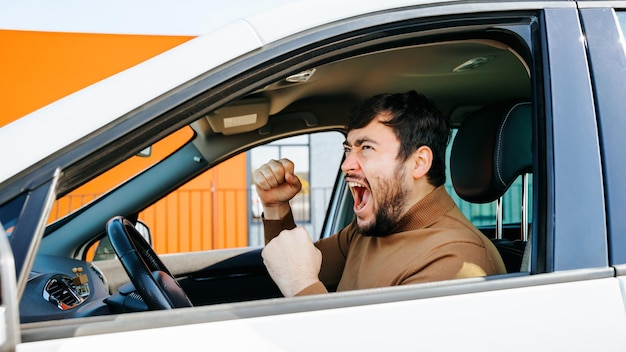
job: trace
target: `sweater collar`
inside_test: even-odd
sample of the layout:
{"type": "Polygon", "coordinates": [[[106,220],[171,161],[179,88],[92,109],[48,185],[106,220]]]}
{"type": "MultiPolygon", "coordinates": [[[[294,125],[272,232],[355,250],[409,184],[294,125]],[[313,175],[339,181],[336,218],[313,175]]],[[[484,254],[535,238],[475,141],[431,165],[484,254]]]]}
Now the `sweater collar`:
{"type": "Polygon", "coordinates": [[[452,209],[455,205],[454,201],[447,192],[443,186],[439,186],[411,207],[406,214],[402,217],[392,232],[402,232],[408,230],[428,227],[430,225],[437,219],[452,209]]]}

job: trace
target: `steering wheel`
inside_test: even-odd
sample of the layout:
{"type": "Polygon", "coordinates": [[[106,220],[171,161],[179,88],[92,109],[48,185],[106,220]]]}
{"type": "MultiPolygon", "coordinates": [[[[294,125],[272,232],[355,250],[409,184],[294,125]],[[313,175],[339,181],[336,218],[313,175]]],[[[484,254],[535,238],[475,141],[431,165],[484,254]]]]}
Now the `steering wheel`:
{"type": "Polygon", "coordinates": [[[192,303],[178,283],[150,246],[129,220],[121,216],[117,216],[110,219],[106,225],[106,231],[112,246],[134,286],[143,299],[149,309],[157,310],[187,307],[191,307],[192,303]]]}

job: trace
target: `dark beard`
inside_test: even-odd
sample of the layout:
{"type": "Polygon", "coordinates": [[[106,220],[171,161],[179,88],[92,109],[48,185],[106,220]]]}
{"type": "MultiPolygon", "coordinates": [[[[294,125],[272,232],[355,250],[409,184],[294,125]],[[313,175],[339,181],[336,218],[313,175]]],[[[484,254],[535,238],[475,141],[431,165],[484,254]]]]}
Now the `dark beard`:
{"type": "Polygon", "coordinates": [[[377,213],[376,211],[374,222],[363,226],[356,224],[362,235],[373,237],[385,237],[391,234],[393,229],[396,227],[400,219],[404,215],[403,210],[406,200],[407,193],[404,188],[400,180],[404,180],[404,170],[401,164],[396,168],[395,177],[385,181],[381,181],[377,196],[381,198],[377,200],[377,213]]]}

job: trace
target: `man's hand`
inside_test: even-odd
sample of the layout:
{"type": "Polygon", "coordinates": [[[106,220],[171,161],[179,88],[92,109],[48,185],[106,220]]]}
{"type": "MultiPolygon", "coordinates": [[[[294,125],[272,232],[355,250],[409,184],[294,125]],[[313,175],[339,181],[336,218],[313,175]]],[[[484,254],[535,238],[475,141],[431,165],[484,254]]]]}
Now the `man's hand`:
{"type": "Polygon", "coordinates": [[[264,211],[264,217],[267,219],[279,219],[286,215],[290,208],[289,201],[301,190],[302,186],[300,180],[294,173],[294,164],[289,160],[284,158],[279,160],[271,160],[267,163],[263,165],[254,172],[254,179],[257,193],[263,205],[264,211]]]}
{"type": "Polygon", "coordinates": [[[270,241],[265,247],[262,252],[263,261],[270,275],[285,297],[292,297],[310,285],[319,281],[319,273],[321,266],[322,257],[321,253],[313,244],[311,239],[305,229],[300,226],[292,230],[284,230],[275,238],[270,241]]]}

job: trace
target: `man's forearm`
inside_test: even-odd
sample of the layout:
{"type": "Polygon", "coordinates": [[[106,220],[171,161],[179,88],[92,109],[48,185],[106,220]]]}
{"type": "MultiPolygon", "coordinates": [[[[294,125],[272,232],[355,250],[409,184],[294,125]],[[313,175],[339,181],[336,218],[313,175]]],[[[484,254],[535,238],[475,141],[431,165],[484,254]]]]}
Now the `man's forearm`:
{"type": "Polygon", "coordinates": [[[272,205],[264,205],[263,214],[264,219],[271,220],[278,220],[282,219],[287,216],[287,214],[291,212],[290,204],[288,202],[272,205]]]}
{"type": "Polygon", "coordinates": [[[287,213],[283,216],[276,219],[268,219],[264,212],[263,216],[264,234],[266,244],[271,240],[280,234],[281,231],[294,229],[296,226],[294,218],[290,208],[288,208],[287,213]]]}

